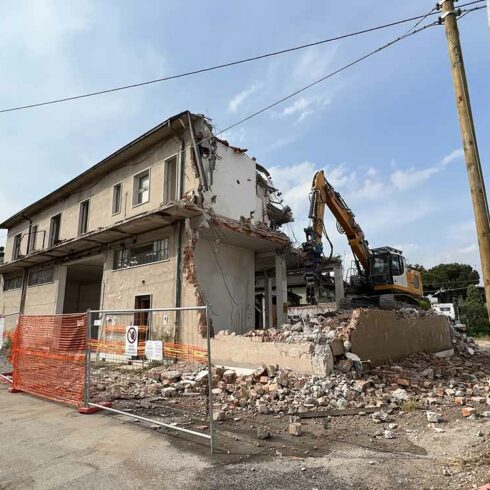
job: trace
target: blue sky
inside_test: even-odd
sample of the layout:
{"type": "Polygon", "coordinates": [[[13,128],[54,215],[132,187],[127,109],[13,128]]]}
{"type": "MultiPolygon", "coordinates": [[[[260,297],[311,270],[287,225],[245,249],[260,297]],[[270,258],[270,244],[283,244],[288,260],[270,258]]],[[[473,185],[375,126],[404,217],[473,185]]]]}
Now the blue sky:
{"type": "MultiPolygon", "coordinates": [[[[392,47],[278,107],[234,129],[226,135],[230,142],[244,147],[269,169],[296,216],[296,223],[286,231],[302,242],[309,186],[315,169],[323,169],[354,211],[372,246],[401,246],[409,260],[430,266],[440,262],[463,261],[479,268],[475,231],[443,27],[433,27],[392,47]]],[[[434,0],[362,2],[358,1],[212,1],[46,1],[2,2],[0,21],[0,104],[3,108],[141,81],[313,41],[428,12],[434,0]]],[[[220,129],[403,33],[410,25],[401,26],[245,65],[129,91],[15,113],[0,114],[0,220],[5,218],[69,180],[141,133],[185,108],[208,115],[220,129]]],[[[485,10],[462,18],[460,28],[482,161],[487,180],[490,155],[490,40],[485,10]]],[[[327,214],[327,229],[334,240],[335,251],[350,261],[346,240],[336,232],[332,218],[327,214]]]]}

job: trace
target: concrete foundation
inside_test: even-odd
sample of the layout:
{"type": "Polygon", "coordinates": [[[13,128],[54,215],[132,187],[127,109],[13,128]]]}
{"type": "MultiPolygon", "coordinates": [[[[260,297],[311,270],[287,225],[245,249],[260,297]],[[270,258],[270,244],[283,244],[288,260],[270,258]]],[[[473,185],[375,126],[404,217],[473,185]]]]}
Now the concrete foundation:
{"type": "Polygon", "coordinates": [[[452,344],[449,324],[447,318],[443,316],[424,316],[413,318],[405,318],[395,311],[367,310],[361,310],[350,339],[352,346],[351,351],[356,354],[364,361],[370,360],[374,363],[382,363],[401,359],[413,353],[420,352],[434,353],[452,348],[452,344]]]}

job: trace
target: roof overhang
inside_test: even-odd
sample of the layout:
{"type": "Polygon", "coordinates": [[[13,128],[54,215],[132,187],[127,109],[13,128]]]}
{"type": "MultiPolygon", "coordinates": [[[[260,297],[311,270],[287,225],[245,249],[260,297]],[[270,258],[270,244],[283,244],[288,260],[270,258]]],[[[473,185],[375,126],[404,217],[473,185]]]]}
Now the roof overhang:
{"type": "Polygon", "coordinates": [[[44,197],[15,214],[0,224],[0,228],[7,229],[12,227],[21,221],[33,215],[63,198],[78,190],[80,186],[93,181],[99,179],[118,166],[123,162],[129,159],[151,147],[160,141],[170,138],[182,132],[183,127],[186,127],[188,118],[183,116],[190,115],[193,120],[198,120],[204,116],[192,114],[187,110],[168,119],[137,138],[104,159],[70,181],[44,197]],[[180,119],[183,124],[176,124],[172,128],[172,123],[180,119]]]}
{"type": "Polygon", "coordinates": [[[58,263],[66,262],[77,258],[81,255],[90,255],[98,253],[107,246],[146,232],[154,231],[183,219],[202,215],[205,211],[196,205],[183,201],[173,203],[168,203],[155,210],[140,214],[104,228],[100,228],[76,238],[67,240],[49,248],[35,252],[26,256],[0,266],[0,274],[21,272],[26,268],[43,265],[51,262],[58,263]]]}

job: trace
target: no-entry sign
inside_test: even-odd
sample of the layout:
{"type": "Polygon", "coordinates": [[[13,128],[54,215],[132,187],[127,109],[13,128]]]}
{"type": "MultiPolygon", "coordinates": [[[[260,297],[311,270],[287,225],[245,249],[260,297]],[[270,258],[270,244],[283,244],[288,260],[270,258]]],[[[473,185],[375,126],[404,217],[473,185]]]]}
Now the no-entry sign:
{"type": "Polygon", "coordinates": [[[138,326],[127,326],[126,331],[125,354],[128,356],[137,356],[138,352],[137,353],[138,335],[138,326]]]}

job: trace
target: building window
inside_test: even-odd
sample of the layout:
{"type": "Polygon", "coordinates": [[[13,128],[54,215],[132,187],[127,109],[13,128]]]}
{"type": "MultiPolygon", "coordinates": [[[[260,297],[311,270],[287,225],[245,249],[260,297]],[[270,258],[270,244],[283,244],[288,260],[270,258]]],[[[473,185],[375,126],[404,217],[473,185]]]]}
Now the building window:
{"type": "Polygon", "coordinates": [[[18,276],[9,277],[5,277],[4,279],[3,290],[6,291],[21,289],[22,285],[22,275],[18,275],[18,276]]]}
{"type": "Polygon", "coordinates": [[[19,259],[21,256],[20,249],[21,245],[22,235],[18,234],[14,236],[13,249],[12,256],[13,260],[19,259]]]}
{"type": "Polygon", "coordinates": [[[145,170],[134,177],[133,188],[133,206],[145,203],[149,201],[150,183],[150,174],[149,170],[145,170]]]}
{"type": "Polygon", "coordinates": [[[121,209],[122,197],[122,184],[120,183],[113,187],[113,197],[112,208],[112,212],[114,215],[120,213],[121,209]]]}
{"type": "Polygon", "coordinates": [[[79,225],[78,234],[79,236],[84,234],[87,233],[88,229],[89,209],[89,200],[86,200],[80,203],[79,218],[79,225]]]}
{"type": "Polygon", "coordinates": [[[60,241],[60,234],[61,218],[61,214],[59,214],[51,218],[50,226],[49,239],[48,246],[51,247],[59,243],[60,241]]]}
{"type": "Polygon", "coordinates": [[[34,286],[53,282],[54,276],[54,267],[39,269],[32,269],[29,271],[28,282],[28,286],[34,286]]]}
{"type": "Polygon", "coordinates": [[[114,270],[148,264],[168,259],[169,253],[169,242],[168,237],[164,239],[155,241],[144,245],[140,245],[129,248],[124,248],[115,250],[114,257],[114,270]]]}
{"type": "Polygon", "coordinates": [[[29,236],[29,247],[28,253],[32,253],[36,251],[37,236],[38,230],[38,225],[33,225],[31,228],[29,236]]]}
{"type": "Polygon", "coordinates": [[[172,202],[177,200],[177,158],[173,158],[165,162],[164,183],[164,202],[172,202]]]}

